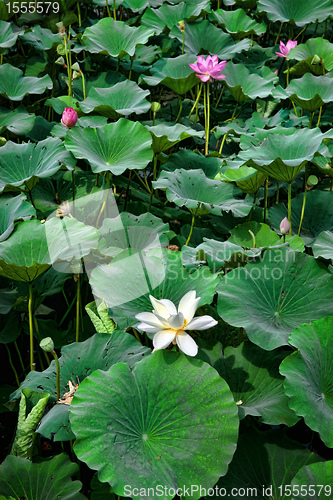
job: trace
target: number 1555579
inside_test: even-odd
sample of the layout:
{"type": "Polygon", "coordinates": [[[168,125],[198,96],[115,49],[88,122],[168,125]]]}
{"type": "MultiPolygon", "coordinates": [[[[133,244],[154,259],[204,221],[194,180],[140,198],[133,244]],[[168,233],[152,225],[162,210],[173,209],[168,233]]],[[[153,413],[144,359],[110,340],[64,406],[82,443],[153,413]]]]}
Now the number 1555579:
{"type": "Polygon", "coordinates": [[[8,13],[18,14],[33,13],[43,14],[54,13],[58,13],[60,8],[59,2],[42,2],[28,1],[30,2],[23,1],[17,2],[19,1],[13,2],[9,2],[5,5],[7,5],[8,13]]]}

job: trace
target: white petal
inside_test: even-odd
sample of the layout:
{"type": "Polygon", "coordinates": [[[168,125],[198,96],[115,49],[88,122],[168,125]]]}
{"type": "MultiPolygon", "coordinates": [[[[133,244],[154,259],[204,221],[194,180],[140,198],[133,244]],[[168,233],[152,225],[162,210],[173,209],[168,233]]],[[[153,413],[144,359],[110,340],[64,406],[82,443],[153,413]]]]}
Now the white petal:
{"type": "Polygon", "coordinates": [[[170,326],[168,322],[169,321],[165,319],[161,316],[159,316],[155,311],[154,314],[159,320],[162,324],[163,325],[168,329],[170,328],[170,326]]]}
{"type": "Polygon", "coordinates": [[[155,349],[163,349],[170,345],[170,344],[174,339],[176,335],[176,332],[171,330],[164,330],[156,333],[153,339],[153,344],[155,349]]]}
{"type": "Polygon", "coordinates": [[[196,356],[196,355],[198,351],[198,347],[194,340],[186,333],[182,331],[179,334],[177,331],[176,340],[178,345],[181,350],[186,354],[190,356],[196,356]]]}
{"type": "Polygon", "coordinates": [[[185,328],[184,326],[184,330],[205,330],[210,328],[216,325],[217,323],[219,323],[210,316],[206,315],[204,316],[200,316],[193,319],[192,320],[185,328]]]}
{"type": "Polygon", "coordinates": [[[188,324],[191,321],[194,315],[197,308],[200,297],[196,298],[196,291],[193,290],[184,295],[179,304],[178,311],[182,313],[188,324]]]}
{"type": "Polygon", "coordinates": [[[151,326],[145,323],[141,323],[135,327],[139,330],[144,331],[147,333],[155,333],[159,331],[161,331],[161,327],[157,327],[151,326]]]}
{"type": "Polygon", "coordinates": [[[178,313],[178,314],[170,316],[170,317],[168,320],[168,322],[171,328],[177,330],[178,330],[182,328],[184,324],[184,317],[182,313],[178,313]]]}
{"type": "Polygon", "coordinates": [[[167,299],[161,299],[160,302],[166,306],[168,310],[170,315],[178,314],[177,313],[177,309],[173,302],[171,300],[167,299]]]}
{"type": "Polygon", "coordinates": [[[152,304],[154,310],[157,314],[167,320],[170,315],[169,311],[165,304],[163,304],[162,300],[155,299],[153,296],[149,295],[150,300],[152,304]]]}
{"type": "Polygon", "coordinates": [[[142,322],[146,323],[148,325],[156,327],[159,327],[159,329],[163,328],[163,323],[152,313],[148,312],[144,312],[136,315],[135,318],[142,322]]]}

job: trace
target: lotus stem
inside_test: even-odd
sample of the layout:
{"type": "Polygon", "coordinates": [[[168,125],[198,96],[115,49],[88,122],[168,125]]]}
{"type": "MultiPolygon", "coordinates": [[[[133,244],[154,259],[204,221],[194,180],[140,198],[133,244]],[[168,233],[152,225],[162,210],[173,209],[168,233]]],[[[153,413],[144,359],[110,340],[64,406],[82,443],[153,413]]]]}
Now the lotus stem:
{"type": "Polygon", "coordinates": [[[7,350],[9,362],[10,365],[14,374],[18,388],[20,385],[20,383],[18,375],[14,365],[12,361],[12,360],[9,348],[7,344],[5,344],[5,346],[7,350]]]}
{"type": "Polygon", "coordinates": [[[113,0],[113,13],[115,22],[117,20],[116,13],[116,4],[115,0],[113,0]]]}
{"type": "Polygon", "coordinates": [[[98,215],[96,223],[96,227],[98,227],[100,219],[105,209],[108,193],[110,182],[111,177],[110,172],[106,172],[106,188],[103,203],[100,211],[98,215]]]}
{"type": "Polygon", "coordinates": [[[277,181],[277,185],[276,198],[276,204],[280,203],[279,202],[279,181],[277,181]]]}
{"type": "Polygon", "coordinates": [[[301,214],[300,222],[298,230],[298,236],[300,236],[301,229],[303,221],[305,209],[306,201],[307,189],[308,165],[307,163],[305,168],[304,185],[304,191],[302,207],[301,214]]]}
{"type": "Polygon", "coordinates": [[[107,8],[108,17],[112,17],[111,14],[109,7],[108,0],[106,0],[106,10],[107,8]]]}
{"type": "Polygon", "coordinates": [[[206,101],[207,107],[206,116],[207,120],[206,125],[206,141],[205,154],[208,154],[209,141],[210,121],[210,107],[209,88],[209,81],[207,81],[206,84],[206,89],[207,97],[206,101]]]}
{"type": "Polygon", "coordinates": [[[29,325],[30,346],[30,370],[33,371],[35,370],[34,361],[34,355],[33,334],[33,324],[32,303],[33,296],[32,287],[32,282],[29,282],[29,288],[28,305],[29,325]]]}
{"type": "Polygon", "coordinates": [[[179,111],[176,119],[176,123],[178,123],[179,120],[181,115],[182,109],[183,108],[181,96],[178,94],[179,107],[179,111]]]}
{"type": "Polygon", "coordinates": [[[196,215],[192,214],[192,219],[190,231],[189,235],[185,244],[185,246],[188,246],[189,243],[192,235],[195,221],[195,216],[196,215]]]}
{"type": "Polygon", "coordinates": [[[0,58],[0,65],[3,65],[3,53],[1,53],[0,58]]]}
{"type": "Polygon", "coordinates": [[[80,274],[77,274],[76,277],[77,288],[76,301],[76,342],[80,341],[79,340],[79,335],[80,315],[80,274]]]}
{"type": "Polygon", "coordinates": [[[81,15],[79,1],[77,1],[77,6],[78,16],[79,26],[80,28],[82,23],[81,20],[81,15]]]}
{"type": "Polygon", "coordinates": [[[83,98],[86,99],[86,93],[85,78],[83,72],[81,71],[82,82],[83,92],[83,98]]]}
{"type": "Polygon", "coordinates": [[[311,115],[309,122],[309,129],[311,129],[314,116],[314,111],[311,115]]]}
{"type": "Polygon", "coordinates": [[[288,185],[288,218],[290,226],[290,236],[292,236],[292,230],[291,213],[291,182],[289,182],[288,185]]]}
{"type": "Polygon", "coordinates": [[[268,178],[267,176],[265,180],[264,195],[264,223],[266,223],[266,218],[268,203],[268,178]]]}
{"type": "Polygon", "coordinates": [[[319,114],[317,124],[316,126],[319,127],[320,122],[321,118],[322,110],[322,106],[320,106],[319,110],[319,114]]]}
{"type": "Polygon", "coordinates": [[[254,233],[250,230],[247,231],[250,233],[250,234],[252,238],[253,242],[253,248],[256,248],[256,241],[254,233]]]}
{"type": "Polygon", "coordinates": [[[296,36],[294,39],[295,41],[303,32],[304,31],[307,29],[308,25],[306,25],[296,36]]]}
{"type": "Polygon", "coordinates": [[[70,61],[69,52],[67,48],[67,34],[65,34],[64,38],[65,54],[67,66],[68,82],[68,96],[72,96],[71,76],[71,63],[70,61]]]}
{"type": "MultiPolygon", "coordinates": [[[[185,40],[185,29],[184,29],[180,30],[182,31],[182,55],[184,54],[185,40]]],[[[184,27],[185,28],[185,24],[184,27]]]]}
{"type": "Polygon", "coordinates": [[[54,349],[52,352],[55,362],[56,366],[56,379],[57,397],[57,401],[61,400],[60,399],[60,370],[59,359],[54,349]]]}
{"type": "Polygon", "coordinates": [[[16,341],[15,339],[14,344],[15,348],[19,359],[20,363],[23,373],[25,372],[25,367],[23,363],[22,357],[18,346],[16,341]]]}
{"type": "Polygon", "coordinates": [[[282,21],[279,29],[279,31],[275,40],[275,45],[277,44],[280,36],[283,24],[283,23],[282,21]]]}
{"type": "Polygon", "coordinates": [[[202,82],[199,87],[199,85],[197,85],[198,90],[197,93],[197,97],[188,117],[189,120],[192,114],[192,113],[197,106],[200,98],[203,84],[202,82]]]}
{"type": "Polygon", "coordinates": [[[132,330],[134,334],[135,337],[140,344],[143,345],[141,340],[136,329],[134,328],[132,328],[132,330]]]}

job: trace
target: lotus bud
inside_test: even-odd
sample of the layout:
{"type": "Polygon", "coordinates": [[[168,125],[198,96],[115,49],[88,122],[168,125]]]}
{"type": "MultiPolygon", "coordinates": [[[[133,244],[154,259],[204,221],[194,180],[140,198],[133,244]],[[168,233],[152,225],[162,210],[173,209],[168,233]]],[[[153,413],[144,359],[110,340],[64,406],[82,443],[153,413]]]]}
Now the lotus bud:
{"type": "Polygon", "coordinates": [[[312,59],[311,62],[312,65],[317,65],[321,64],[322,60],[317,54],[315,54],[312,59]]]}
{"type": "Polygon", "coordinates": [[[161,108],[161,104],[157,102],[152,102],[151,105],[151,109],[154,113],[158,112],[161,108]]]}
{"type": "Polygon", "coordinates": [[[285,217],[281,222],[280,226],[280,230],[282,234],[283,235],[284,235],[288,234],[291,228],[290,229],[290,224],[287,217],[285,217]]]}
{"type": "Polygon", "coordinates": [[[40,343],[40,347],[46,352],[53,352],[54,350],[54,343],[51,337],[47,337],[43,339],[42,339],[40,343]]]}
{"type": "Polygon", "coordinates": [[[61,123],[68,128],[74,127],[78,119],[78,117],[77,113],[73,108],[69,107],[70,108],[65,108],[62,115],[61,123]]]}
{"type": "Polygon", "coordinates": [[[0,147],[6,144],[7,140],[6,138],[2,137],[0,137],[0,147]]]}
{"type": "Polygon", "coordinates": [[[81,72],[73,71],[72,78],[72,80],[74,80],[80,77],[81,76],[81,72]]]}

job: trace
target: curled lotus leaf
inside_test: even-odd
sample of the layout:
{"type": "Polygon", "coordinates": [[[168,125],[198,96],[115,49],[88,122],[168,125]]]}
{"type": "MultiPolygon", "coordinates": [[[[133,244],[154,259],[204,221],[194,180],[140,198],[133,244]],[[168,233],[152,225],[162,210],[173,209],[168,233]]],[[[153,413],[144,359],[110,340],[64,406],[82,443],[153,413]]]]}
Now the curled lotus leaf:
{"type": "Polygon", "coordinates": [[[279,22],[292,22],[299,26],[303,26],[316,21],[320,22],[325,20],[332,15],[332,4],[330,0],[314,0],[310,2],[305,2],[302,0],[258,0],[258,12],[267,12],[267,16],[270,21],[279,22]]]}

